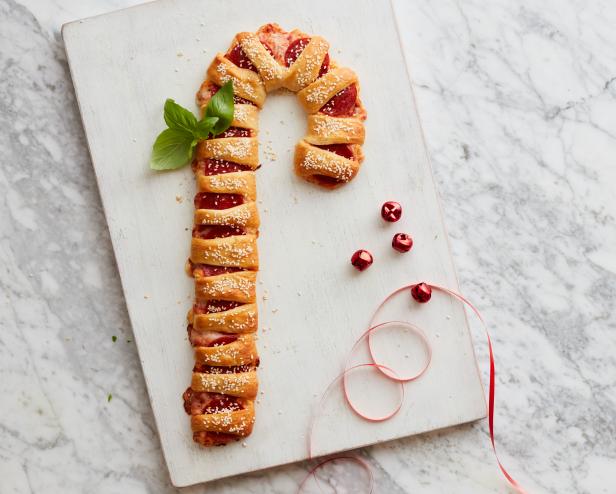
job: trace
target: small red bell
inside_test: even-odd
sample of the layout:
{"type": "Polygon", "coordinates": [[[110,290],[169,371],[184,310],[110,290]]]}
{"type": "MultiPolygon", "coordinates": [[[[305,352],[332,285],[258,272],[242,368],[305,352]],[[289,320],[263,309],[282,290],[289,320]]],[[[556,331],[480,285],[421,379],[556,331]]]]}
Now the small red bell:
{"type": "Polygon", "coordinates": [[[394,235],[392,242],[392,246],[396,251],[404,253],[410,251],[413,245],[413,240],[411,236],[405,233],[398,233],[394,235]]]}
{"type": "Polygon", "coordinates": [[[413,299],[420,303],[425,303],[430,300],[432,291],[430,286],[426,283],[422,282],[417,284],[416,284],[411,287],[411,292],[413,299]]]}
{"type": "Polygon", "coordinates": [[[369,251],[361,249],[356,251],[352,256],[351,260],[351,264],[359,271],[363,271],[369,267],[373,262],[373,257],[369,251]]]}
{"type": "Polygon", "coordinates": [[[395,222],[399,220],[402,214],[402,209],[401,205],[397,202],[393,201],[386,201],[382,206],[381,211],[381,215],[384,220],[388,222],[395,222]]]}

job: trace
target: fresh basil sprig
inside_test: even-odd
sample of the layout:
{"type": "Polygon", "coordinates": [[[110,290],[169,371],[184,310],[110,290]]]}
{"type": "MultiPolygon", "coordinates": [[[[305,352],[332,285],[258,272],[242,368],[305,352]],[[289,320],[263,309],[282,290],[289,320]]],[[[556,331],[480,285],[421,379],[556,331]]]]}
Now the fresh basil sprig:
{"type": "Polygon", "coordinates": [[[232,122],[234,113],[233,90],[232,81],[229,81],[220,88],[207,104],[203,118],[198,121],[193,113],[176,103],[171,99],[167,99],[164,106],[164,119],[168,127],[159,134],[154,144],[150,161],[150,168],[154,170],[169,170],[183,167],[191,161],[194,149],[198,141],[206,139],[211,135],[216,136],[228,129],[232,122]]]}

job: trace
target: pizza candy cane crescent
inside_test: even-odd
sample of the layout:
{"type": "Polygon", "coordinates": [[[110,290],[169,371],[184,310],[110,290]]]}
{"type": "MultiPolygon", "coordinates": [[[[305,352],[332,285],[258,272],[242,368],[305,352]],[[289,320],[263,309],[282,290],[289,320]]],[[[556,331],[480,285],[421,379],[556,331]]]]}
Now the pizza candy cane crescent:
{"type": "Polygon", "coordinates": [[[189,341],[195,349],[195,365],[190,386],[184,393],[184,408],[190,416],[194,441],[203,446],[217,446],[241,439],[251,434],[255,418],[255,401],[258,391],[257,369],[259,361],[256,339],[258,316],[256,300],[256,281],[259,264],[257,245],[260,221],[257,207],[255,171],[259,166],[258,145],[258,117],[267,93],[283,87],[296,93],[300,104],[308,114],[307,133],[296,145],[294,161],[295,172],[299,177],[329,190],[347,183],[355,177],[363,160],[364,124],[366,113],[359,97],[359,81],[351,69],[338,66],[329,56],[329,44],[324,38],[294,30],[288,33],[275,24],[266,24],[254,32],[238,32],[226,53],[218,53],[207,70],[206,77],[197,94],[197,102],[203,112],[212,98],[225,84],[232,82],[234,107],[233,119],[228,129],[212,138],[201,140],[197,145],[193,165],[197,186],[191,252],[186,271],[195,279],[195,302],[188,316],[189,341]]]}

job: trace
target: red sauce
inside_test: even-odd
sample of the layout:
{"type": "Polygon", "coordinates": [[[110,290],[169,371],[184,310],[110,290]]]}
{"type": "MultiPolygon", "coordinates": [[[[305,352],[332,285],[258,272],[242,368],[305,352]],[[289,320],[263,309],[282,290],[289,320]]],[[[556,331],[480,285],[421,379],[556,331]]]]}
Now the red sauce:
{"type": "Polygon", "coordinates": [[[235,411],[243,409],[243,407],[237,400],[237,398],[230,396],[221,394],[217,394],[209,393],[214,396],[210,401],[205,409],[205,414],[235,411]]]}
{"type": "Polygon", "coordinates": [[[320,112],[333,117],[351,116],[354,114],[357,97],[357,89],[355,84],[351,84],[351,85],[342,90],[332,97],[319,111],[320,112]]]}
{"type": "Polygon", "coordinates": [[[327,151],[332,152],[345,158],[353,160],[354,158],[353,152],[349,145],[345,144],[329,144],[331,145],[316,146],[327,151]]]}
{"type": "Polygon", "coordinates": [[[196,372],[212,374],[226,374],[241,373],[245,372],[254,371],[259,364],[259,360],[258,359],[254,365],[244,365],[224,367],[225,366],[214,366],[198,363],[196,363],[193,369],[193,372],[196,372]]]}
{"type": "Polygon", "coordinates": [[[213,137],[209,137],[209,139],[216,138],[244,137],[252,137],[252,132],[250,129],[246,129],[237,127],[229,127],[226,131],[213,137]]]}
{"type": "Polygon", "coordinates": [[[235,435],[227,433],[217,432],[200,431],[193,433],[193,439],[195,442],[204,446],[223,446],[231,442],[240,440],[240,436],[235,435]]]}
{"type": "Polygon", "coordinates": [[[243,304],[239,302],[220,300],[211,300],[204,302],[196,301],[193,307],[193,312],[196,314],[200,314],[217,313],[233,309],[243,304]]]}
{"type": "Polygon", "coordinates": [[[198,415],[203,414],[206,406],[211,401],[210,394],[205,392],[196,392],[191,388],[187,388],[183,394],[184,406],[185,412],[190,415],[198,415]]]}
{"type": "MultiPolygon", "coordinates": [[[[233,100],[235,104],[249,104],[255,106],[255,104],[254,103],[250,101],[240,97],[234,94],[233,100]]],[[[209,87],[211,95],[212,96],[217,93],[220,88],[221,87],[213,83],[209,83],[209,87]]]]}
{"type": "Polygon", "coordinates": [[[344,182],[343,181],[338,179],[337,178],[319,174],[317,174],[312,176],[312,179],[316,181],[319,185],[328,186],[334,186],[344,182]]]}
{"type": "Polygon", "coordinates": [[[241,68],[250,70],[257,73],[257,70],[240,46],[240,44],[237,44],[224,56],[229,60],[237,66],[241,68]]]}
{"type": "Polygon", "coordinates": [[[197,271],[201,276],[214,276],[226,273],[230,273],[244,270],[243,268],[233,267],[217,266],[205,264],[196,264],[189,260],[191,271],[194,275],[197,271]]]}
{"type": "Polygon", "coordinates": [[[192,229],[192,236],[195,238],[205,239],[222,238],[239,235],[245,235],[246,231],[244,228],[235,226],[215,225],[198,225],[192,229]]]}
{"type": "Polygon", "coordinates": [[[195,195],[194,204],[196,209],[224,210],[240,205],[244,203],[244,197],[240,194],[216,193],[206,192],[200,192],[195,195]]]}
{"type": "Polygon", "coordinates": [[[214,347],[226,345],[234,342],[238,339],[238,335],[226,335],[221,337],[220,337],[212,341],[207,345],[206,346],[210,347],[214,347]]]}
{"type": "Polygon", "coordinates": [[[205,158],[196,161],[192,164],[196,172],[198,169],[202,173],[207,176],[251,170],[249,166],[229,161],[209,158],[205,158]]]}
{"type": "MultiPolygon", "coordinates": [[[[310,41],[310,38],[299,38],[290,44],[286,51],[284,58],[285,64],[288,67],[292,65],[297,59],[303,51],[310,41]]],[[[320,77],[327,73],[329,69],[329,62],[330,64],[329,54],[326,54],[319,71],[318,77],[320,77]]]]}
{"type": "Polygon", "coordinates": [[[199,415],[224,412],[241,410],[243,408],[242,404],[238,402],[237,398],[230,396],[216,393],[202,392],[195,391],[191,388],[187,388],[183,394],[184,408],[187,414],[192,415],[199,415]]]}

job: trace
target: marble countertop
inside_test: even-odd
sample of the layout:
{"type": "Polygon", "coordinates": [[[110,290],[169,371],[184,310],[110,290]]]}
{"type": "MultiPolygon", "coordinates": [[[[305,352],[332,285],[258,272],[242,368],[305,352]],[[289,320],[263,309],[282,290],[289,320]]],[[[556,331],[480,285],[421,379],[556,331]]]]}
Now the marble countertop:
{"type": "MultiPolygon", "coordinates": [[[[402,35],[463,292],[479,306],[491,327],[498,367],[496,433],[501,460],[529,492],[613,493],[616,458],[616,129],[616,4],[607,0],[446,1],[396,0],[402,35]]],[[[2,163],[0,175],[0,494],[28,492],[172,493],[153,420],[65,58],[59,30],[61,23],[138,3],[131,0],[0,0],[0,146],[2,163]]],[[[377,493],[508,493],[490,450],[486,421],[481,422],[365,449],[360,453],[374,468],[377,493]]],[[[192,493],[292,493],[308,467],[302,464],[181,490],[192,493]]],[[[487,350],[480,326],[472,326],[482,376],[487,380],[487,350]]],[[[357,492],[340,467],[327,481],[340,492],[357,492]]]]}

